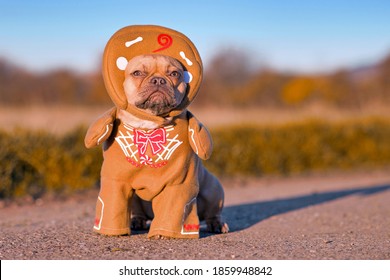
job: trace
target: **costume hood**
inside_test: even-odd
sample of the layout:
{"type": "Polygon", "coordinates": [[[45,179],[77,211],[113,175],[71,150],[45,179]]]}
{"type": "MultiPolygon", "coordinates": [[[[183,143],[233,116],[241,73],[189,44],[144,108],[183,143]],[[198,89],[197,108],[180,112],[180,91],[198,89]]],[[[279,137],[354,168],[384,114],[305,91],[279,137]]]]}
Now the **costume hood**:
{"type": "Polygon", "coordinates": [[[103,67],[102,72],[106,88],[110,97],[117,107],[127,111],[139,118],[153,121],[163,124],[164,118],[157,116],[153,116],[128,103],[124,91],[123,83],[125,76],[124,71],[129,60],[138,55],[155,54],[159,54],[172,57],[179,61],[183,65],[184,71],[184,79],[187,84],[187,93],[181,104],[171,111],[168,116],[172,117],[180,114],[192,101],[195,97],[201,84],[203,68],[200,56],[194,44],[184,34],[168,28],[152,25],[136,25],[125,27],[116,32],[110,39],[106,45],[103,57],[103,67]]]}

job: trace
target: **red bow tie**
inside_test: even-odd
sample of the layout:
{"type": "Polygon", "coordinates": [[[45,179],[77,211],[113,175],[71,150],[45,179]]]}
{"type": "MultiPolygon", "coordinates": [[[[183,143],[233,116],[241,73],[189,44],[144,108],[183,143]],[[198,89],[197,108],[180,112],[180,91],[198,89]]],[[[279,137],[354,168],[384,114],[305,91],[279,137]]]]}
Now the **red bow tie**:
{"type": "Polygon", "coordinates": [[[138,150],[141,155],[144,155],[146,151],[148,145],[150,145],[153,155],[157,154],[159,152],[163,149],[163,144],[165,144],[166,140],[166,133],[164,128],[154,129],[151,133],[146,133],[140,130],[138,130],[134,129],[134,143],[138,146],[138,150]]]}

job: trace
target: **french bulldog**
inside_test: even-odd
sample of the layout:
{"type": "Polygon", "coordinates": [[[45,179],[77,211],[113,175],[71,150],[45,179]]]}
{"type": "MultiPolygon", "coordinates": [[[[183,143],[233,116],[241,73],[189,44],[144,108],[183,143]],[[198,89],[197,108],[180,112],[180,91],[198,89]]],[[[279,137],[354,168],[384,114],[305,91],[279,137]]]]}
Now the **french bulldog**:
{"type": "Polygon", "coordinates": [[[202,161],[210,157],[212,150],[212,140],[208,131],[186,108],[197,93],[202,73],[202,65],[194,45],[183,35],[173,30],[157,26],[129,26],[118,31],[107,44],[104,57],[103,74],[108,91],[116,106],[107,112],[90,126],[85,137],[85,144],[87,148],[103,144],[103,163],[101,171],[100,190],[96,205],[94,232],[107,235],[119,235],[130,234],[132,230],[147,229],[147,221],[151,220],[147,238],[157,239],[174,238],[199,238],[200,221],[204,220],[209,231],[215,233],[227,233],[230,229],[221,216],[224,203],[224,192],[219,180],[204,168],[202,161]],[[149,54],[131,55],[135,52],[149,54]],[[160,53],[175,54],[175,57],[160,53]],[[156,48],[155,41],[161,46],[156,48]],[[122,55],[126,53],[129,60],[122,55]],[[177,59],[182,59],[185,65],[177,59]]]}

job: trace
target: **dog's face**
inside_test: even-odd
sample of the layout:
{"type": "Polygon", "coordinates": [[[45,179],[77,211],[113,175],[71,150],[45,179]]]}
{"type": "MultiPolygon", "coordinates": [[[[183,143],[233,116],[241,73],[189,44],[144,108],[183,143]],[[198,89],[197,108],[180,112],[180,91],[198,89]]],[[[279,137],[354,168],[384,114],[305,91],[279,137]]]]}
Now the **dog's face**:
{"type": "Polygon", "coordinates": [[[135,57],[129,61],[126,67],[125,72],[124,90],[129,104],[133,105],[154,115],[164,116],[181,103],[186,93],[187,84],[184,81],[184,72],[183,67],[180,62],[175,59],[168,56],[160,55],[141,55],[135,57]]]}

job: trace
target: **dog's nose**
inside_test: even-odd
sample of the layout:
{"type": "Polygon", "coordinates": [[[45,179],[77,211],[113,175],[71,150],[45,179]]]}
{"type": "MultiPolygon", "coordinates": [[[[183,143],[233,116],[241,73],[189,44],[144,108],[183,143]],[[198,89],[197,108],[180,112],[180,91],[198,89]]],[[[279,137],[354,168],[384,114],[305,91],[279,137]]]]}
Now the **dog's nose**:
{"type": "Polygon", "coordinates": [[[166,84],[166,80],[164,78],[160,77],[152,77],[150,81],[150,83],[154,84],[155,85],[162,85],[166,84]]]}

